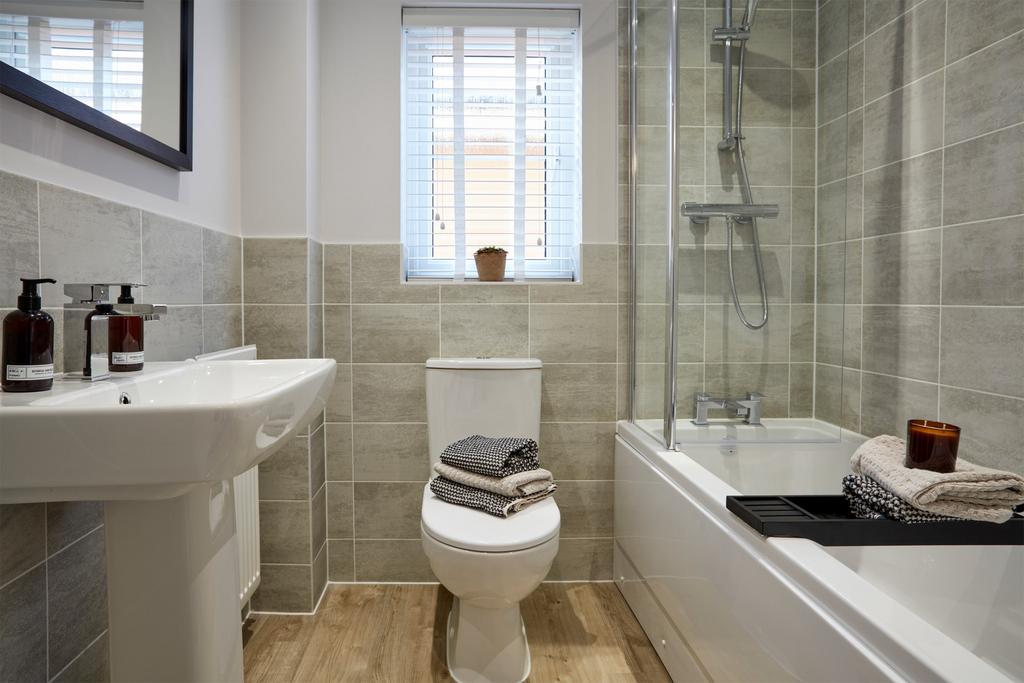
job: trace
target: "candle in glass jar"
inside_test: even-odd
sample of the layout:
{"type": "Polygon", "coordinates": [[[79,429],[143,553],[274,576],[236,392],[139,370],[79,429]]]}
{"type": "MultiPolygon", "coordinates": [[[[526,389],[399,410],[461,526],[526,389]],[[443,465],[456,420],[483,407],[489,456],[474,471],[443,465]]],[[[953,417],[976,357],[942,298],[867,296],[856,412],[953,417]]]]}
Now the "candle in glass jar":
{"type": "Polygon", "coordinates": [[[904,465],[909,468],[925,469],[937,472],[947,473],[955,470],[960,433],[960,427],[943,422],[916,419],[908,421],[907,430],[906,455],[904,465]]]}

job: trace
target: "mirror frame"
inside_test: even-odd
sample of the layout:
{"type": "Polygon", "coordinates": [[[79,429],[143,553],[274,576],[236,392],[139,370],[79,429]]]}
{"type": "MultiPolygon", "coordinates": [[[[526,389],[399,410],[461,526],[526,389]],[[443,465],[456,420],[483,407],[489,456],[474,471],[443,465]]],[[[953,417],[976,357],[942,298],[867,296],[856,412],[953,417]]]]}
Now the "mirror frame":
{"type": "Polygon", "coordinates": [[[127,125],[87,105],[6,63],[0,62],[0,93],[8,96],[179,171],[191,171],[193,146],[193,0],[181,0],[179,123],[179,146],[175,148],[127,125]]]}

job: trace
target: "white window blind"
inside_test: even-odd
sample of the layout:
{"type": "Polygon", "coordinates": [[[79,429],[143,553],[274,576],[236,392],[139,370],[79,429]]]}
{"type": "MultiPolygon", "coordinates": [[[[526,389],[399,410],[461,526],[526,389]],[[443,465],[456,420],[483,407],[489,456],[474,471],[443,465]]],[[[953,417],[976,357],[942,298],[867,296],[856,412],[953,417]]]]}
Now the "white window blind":
{"type": "Polygon", "coordinates": [[[403,213],[406,272],[409,278],[476,278],[474,252],[482,246],[500,246],[508,251],[506,277],[521,280],[532,278],[572,279],[579,273],[580,209],[580,70],[577,10],[510,10],[406,9],[403,13],[403,213]]]}

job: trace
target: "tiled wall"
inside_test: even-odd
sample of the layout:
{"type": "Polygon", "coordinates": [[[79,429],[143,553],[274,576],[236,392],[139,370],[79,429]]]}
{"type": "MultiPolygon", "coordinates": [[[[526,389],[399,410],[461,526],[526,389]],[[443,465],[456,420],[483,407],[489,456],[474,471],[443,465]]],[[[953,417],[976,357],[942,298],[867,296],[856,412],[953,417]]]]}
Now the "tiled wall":
{"type": "MultiPolygon", "coordinates": [[[[21,287],[17,277],[54,276],[59,282],[127,280],[150,284],[142,299],[170,305],[169,313],[160,321],[146,324],[146,360],[179,359],[241,344],[241,242],[240,238],[0,171],[0,306],[12,306],[21,287]]],[[[0,681],[108,680],[106,554],[102,504],[94,502],[0,505],[0,681]]],[[[57,286],[44,289],[44,306],[56,319],[57,347],[61,347],[61,307],[65,299],[57,286]]],[[[10,309],[0,309],[1,318],[10,309]]]]}
{"type": "MultiPolygon", "coordinates": [[[[744,329],[733,309],[729,285],[724,221],[716,219],[708,226],[681,224],[678,375],[681,413],[692,413],[692,394],[698,390],[732,397],[756,390],[764,394],[766,416],[810,416],[813,368],[814,278],[815,5],[813,1],[767,0],[760,3],[748,48],[744,108],[745,148],[755,202],[779,204],[780,217],[758,221],[769,298],[769,323],[757,332],[744,329]]],[[[641,0],[639,16],[639,96],[637,269],[638,415],[642,418],[661,418],[664,369],[666,218],[666,37],[668,14],[665,0],[641,0]]],[[[710,40],[711,29],[722,24],[721,2],[680,2],[678,142],[680,201],[741,202],[736,155],[717,151],[722,122],[722,46],[710,40]]],[[[738,290],[749,319],[759,319],[760,305],[749,227],[739,226],[734,247],[738,290]]],[[[620,133],[624,161],[628,137],[627,54],[625,47],[626,3],[621,3],[620,133]]],[[[628,162],[620,163],[620,182],[625,183],[628,162]]],[[[736,22],[743,15],[736,2],[736,22]]]]}
{"type": "MultiPolygon", "coordinates": [[[[583,245],[582,284],[402,284],[399,245],[323,245],[323,354],[338,360],[338,376],[322,432],[326,445],[326,472],[316,473],[310,491],[325,477],[328,572],[331,581],[435,581],[421,548],[419,517],[424,486],[429,476],[424,376],[428,356],[537,356],[544,362],[541,446],[541,462],[554,471],[560,486],[557,498],[562,513],[561,548],[548,579],[611,579],[613,425],[621,405],[616,382],[624,356],[620,327],[617,245],[583,245]]],[[[266,322],[275,316],[302,317],[294,302],[305,278],[294,275],[302,263],[302,246],[294,245],[294,253],[276,240],[246,239],[246,340],[277,339],[279,346],[261,346],[263,356],[305,353],[306,344],[281,347],[294,325],[274,326],[266,322]],[[249,292],[271,286],[279,303],[254,304],[249,292]],[[254,282],[253,266],[260,261],[260,283],[254,282]],[[282,286],[294,295],[281,295],[282,286]]],[[[295,506],[293,527],[301,527],[306,507],[295,506]]],[[[305,545],[293,554],[304,561],[310,551],[305,545]]],[[[264,587],[275,569],[264,566],[264,587]]],[[[299,484],[294,497],[307,496],[307,489],[299,484]]],[[[262,470],[260,492],[266,495],[262,470]]],[[[319,539],[314,530],[313,549],[319,539]]]]}
{"type": "Polygon", "coordinates": [[[820,9],[822,121],[819,142],[819,318],[845,319],[841,334],[818,338],[817,397],[842,395],[842,414],[830,405],[818,405],[817,415],[869,435],[905,432],[905,420],[914,416],[947,420],[964,428],[961,455],[976,462],[1024,472],[1024,233],[1024,4],[1021,0],[927,0],[921,1],[827,0],[820,9]],[[841,155],[829,155],[827,144],[849,138],[846,168],[841,155]],[[846,296],[822,302],[821,290],[840,290],[845,280],[846,296]],[[847,258],[830,258],[830,250],[847,258]]]}

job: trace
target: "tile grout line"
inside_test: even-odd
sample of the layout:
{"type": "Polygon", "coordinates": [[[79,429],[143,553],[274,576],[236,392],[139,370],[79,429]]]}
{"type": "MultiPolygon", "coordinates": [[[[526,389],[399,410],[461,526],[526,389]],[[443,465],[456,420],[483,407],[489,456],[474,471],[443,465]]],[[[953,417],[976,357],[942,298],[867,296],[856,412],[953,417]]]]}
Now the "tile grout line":
{"type": "MultiPolygon", "coordinates": [[[[949,28],[949,1],[945,0],[944,4],[942,88],[940,110],[941,138],[941,156],[939,190],[939,219],[940,225],[945,226],[945,191],[946,143],[946,103],[948,72],[949,28]]],[[[942,373],[942,348],[943,326],[942,304],[943,290],[944,226],[939,233],[938,303],[939,301],[938,316],[936,363],[936,382],[941,387],[942,373]]],[[[941,388],[936,390],[936,420],[941,418],[941,388]]],[[[978,52],[984,52],[990,45],[978,52]]]]}

